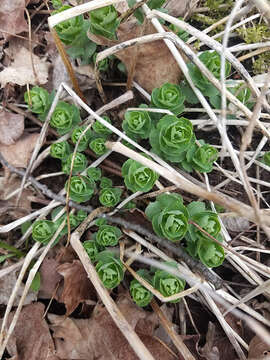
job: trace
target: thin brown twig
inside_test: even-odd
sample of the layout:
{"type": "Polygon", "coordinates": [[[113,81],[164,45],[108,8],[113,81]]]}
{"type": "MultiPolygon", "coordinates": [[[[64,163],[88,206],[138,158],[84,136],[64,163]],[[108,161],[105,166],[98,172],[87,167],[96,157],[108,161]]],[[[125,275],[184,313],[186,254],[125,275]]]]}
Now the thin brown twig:
{"type": "Polygon", "coordinates": [[[32,69],[35,79],[36,84],[39,85],[39,81],[38,76],[36,71],[33,57],[32,44],[31,19],[28,11],[25,7],[25,12],[27,16],[28,21],[29,43],[29,48],[31,63],[32,69]]]}

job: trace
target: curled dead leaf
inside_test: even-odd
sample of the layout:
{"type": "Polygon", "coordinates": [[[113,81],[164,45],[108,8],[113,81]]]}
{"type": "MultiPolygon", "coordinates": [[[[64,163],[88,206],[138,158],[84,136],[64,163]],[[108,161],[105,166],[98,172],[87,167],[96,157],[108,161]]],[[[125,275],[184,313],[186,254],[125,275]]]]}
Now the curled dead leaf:
{"type": "Polygon", "coordinates": [[[61,265],[57,268],[58,273],[64,277],[64,286],[63,290],[61,294],[58,298],[58,301],[64,303],[67,311],[66,316],[70,315],[77,307],[81,302],[88,300],[96,300],[96,291],[88,277],[85,271],[83,266],[79,260],[75,260],[71,263],[65,263],[61,265]]]}
{"type": "MultiPolygon", "coordinates": [[[[121,60],[125,65],[129,74],[135,62],[134,80],[146,90],[151,93],[154,88],[159,87],[166,82],[173,83],[179,83],[182,74],[180,69],[173,56],[167,47],[163,40],[159,40],[144,44],[132,46],[116,53],[115,56],[121,60]]],[[[98,36],[88,33],[89,38],[101,45],[111,46],[121,42],[145,35],[156,33],[156,31],[150,22],[146,23],[145,27],[138,25],[137,20],[132,19],[120,25],[117,31],[118,42],[111,41],[100,36],[98,36]]]]}
{"type": "Polygon", "coordinates": [[[3,109],[0,113],[0,141],[2,144],[9,145],[14,144],[17,139],[21,136],[24,130],[24,116],[19,114],[15,114],[7,111],[3,109]]]}
{"type": "Polygon", "coordinates": [[[16,167],[26,168],[30,159],[32,152],[39,137],[39,133],[34,133],[30,134],[24,133],[19,140],[12,145],[8,145],[0,144],[0,151],[5,159],[12,165],[16,167]]]}
{"type": "Polygon", "coordinates": [[[248,359],[253,360],[257,359],[258,360],[269,360],[270,358],[270,346],[263,341],[259,336],[254,336],[251,341],[249,345],[249,348],[248,359]]]}

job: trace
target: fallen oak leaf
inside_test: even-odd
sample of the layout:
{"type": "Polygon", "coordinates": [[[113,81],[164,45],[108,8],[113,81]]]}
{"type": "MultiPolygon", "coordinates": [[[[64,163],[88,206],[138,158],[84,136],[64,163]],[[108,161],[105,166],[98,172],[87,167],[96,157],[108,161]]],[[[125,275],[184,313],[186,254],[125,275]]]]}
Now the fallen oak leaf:
{"type": "Polygon", "coordinates": [[[36,54],[32,54],[34,66],[37,77],[37,80],[33,71],[31,59],[31,54],[29,50],[21,46],[18,50],[15,58],[13,63],[9,66],[4,69],[0,74],[0,83],[2,88],[8,83],[14,83],[18,85],[23,86],[27,84],[38,85],[47,83],[48,77],[49,63],[42,59],[40,59],[36,54]]]}
{"type": "Polygon", "coordinates": [[[22,136],[15,144],[11,145],[6,145],[0,144],[0,151],[7,162],[15,167],[17,167],[26,168],[30,159],[32,151],[33,151],[37,141],[39,137],[39,133],[35,133],[29,134],[26,133],[22,135],[22,136]]]}
{"type": "Polygon", "coordinates": [[[7,145],[9,145],[14,144],[17,139],[21,136],[24,130],[24,116],[19,114],[15,114],[10,112],[3,109],[0,113],[0,143],[7,145]]]}
{"type": "MultiPolygon", "coordinates": [[[[166,82],[175,84],[179,83],[182,73],[176,61],[163,40],[159,40],[148,43],[129,47],[114,54],[115,56],[125,64],[128,74],[132,71],[134,60],[136,63],[134,74],[134,80],[147,91],[151,93],[153,89],[161,86],[166,82]]],[[[133,19],[122,24],[118,27],[117,34],[118,41],[111,41],[101,36],[94,35],[88,31],[88,37],[93,41],[101,45],[111,46],[125,41],[145,35],[156,33],[156,31],[151,22],[147,22],[143,33],[142,34],[143,27],[136,22],[138,21],[133,19]]]]}
{"type": "Polygon", "coordinates": [[[66,307],[66,316],[70,315],[77,307],[80,303],[89,300],[96,300],[96,292],[94,287],[88,277],[83,266],[79,260],[75,260],[71,263],[65,263],[61,265],[57,268],[58,273],[64,277],[64,287],[61,295],[57,297],[57,301],[64,303],[66,307]]]}
{"type": "Polygon", "coordinates": [[[8,36],[14,34],[18,34],[25,31],[28,31],[27,23],[24,17],[25,5],[25,0],[2,0],[0,10],[0,33],[2,29],[4,38],[8,38],[8,36]]]}
{"type": "MultiPolygon", "coordinates": [[[[55,350],[53,341],[47,323],[43,317],[44,311],[44,305],[38,302],[33,304],[28,305],[23,308],[20,314],[14,330],[9,340],[7,347],[8,353],[16,359],[25,360],[56,360],[54,352],[55,350]]],[[[8,322],[8,326],[9,326],[15,313],[13,312],[9,315],[8,322]]]]}
{"type": "MultiPolygon", "coordinates": [[[[83,360],[93,360],[98,358],[100,360],[137,360],[138,358],[133,351],[105,308],[98,305],[91,319],[73,319],[51,314],[47,315],[52,324],[51,327],[56,348],[56,355],[61,358],[83,360]]],[[[134,329],[139,321],[148,317],[148,313],[135,305],[131,300],[126,297],[117,302],[119,309],[134,329]]],[[[172,360],[176,358],[157,340],[153,337],[151,333],[145,334],[140,333],[139,335],[144,343],[149,349],[156,360],[172,360]]],[[[146,331],[150,330],[151,326],[146,326],[146,331]]]]}

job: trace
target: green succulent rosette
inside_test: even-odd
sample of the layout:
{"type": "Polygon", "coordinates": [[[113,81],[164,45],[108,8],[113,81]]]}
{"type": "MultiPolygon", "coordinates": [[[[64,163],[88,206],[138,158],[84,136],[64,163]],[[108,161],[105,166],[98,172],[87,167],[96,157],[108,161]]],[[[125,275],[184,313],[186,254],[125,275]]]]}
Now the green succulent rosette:
{"type": "Polygon", "coordinates": [[[87,253],[91,261],[94,262],[96,259],[96,257],[99,252],[96,242],[92,240],[88,240],[83,242],[83,246],[87,253]]]}
{"type": "Polygon", "coordinates": [[[171,194],[162,194],[157,197],[155,202],[150,203],[147,207],[145,211],[147,218],[152,221],[152,225],[155,232],[158,236],[163,237],[173,242],[178,242],[186,235],[188,228],[188,221],[189,215],[187,210],[183,203],[182,197],[178,194],[173,193],[171,194]]]}
{"type": "MultiPolygon", "coordinates": [[[[79,152],[78,151],[75,155],[73,165],[72,174],[76,174],[85,170],[87,166],[87,159],[85,155],[79,152]]],[[[71,170],[72,159],[73,157],[73,153],[71,153],[62,163],[62,170],[65,174],[69,174],[71,170]]]]}
{"type": "Polygon", "coordinates": [[[192,123],[187,119],[183,117],[179,118],[175,116],[170,115],[166,115],[158,121],[156,128],[152,128],[149,139],[152,149],[155,153],[163,158],[172,162],[178,162],[178,163],[184,159],[186,150],[195,142],[195,136],[194,136],[192,123]]]}
{"type": "MultiPolygon", "coordinates": [[[[86,150],[87,148],[92,135],[92,133],[90,129],[86,131],[82,137],[79,144],[77,148],[77,151],[81,152],[86,150]]],[[[75,127],[74,129],[71,136],[71,141],[72,139],[73,144],[76,144],[78,141],[82,133],[85,131],[86,127],[86,126],[75,127]]]]}
{"type": "Polygon", "coordinates": [[[96,167],[91,167],[87,169],[87,176],[92,179],[92,180],[96,182],[100,180],[101,178],[101,169],[96,167]]]}
{"type": "Polygon", "coordinates": [[[46,116],[48,111],[51,104],[50,97],[48,91],[41,87],[35,86],[29,92],[25,92],[24,95],[24,99],[27,104],[30,111],[41,116],[45,114],[46,116]]]}
{"type": "MultiPolygon", "coordinates": [[[[70,182],[70,190],[69,195],[70,193],[70,199],[74,201],[79,203],[89,201],[92,196],[94,192],[95,188],[95,184],[93,180],[90,179],[85,176],[72,176],[70,182]]],[[[65,189],[67,190],[68,182],[68,180],[65,185],[65,189]]]]}
{"type": "Polygon", "coordinates": [[[107,220],[103,218],[98,218],[97,220],[96,218],[95,225],[99,227],[105,225],[107,225],[107,220]]]}
{"type": "Polygon", "coordinates": [[[196,245],[196,248],[197,256],[206,267],[211,268],[217,267],[221,265],[223,265],[222,264],[225,258],[224,248],[220,245],[211,240],[201,239],[199,239],[196,245]]]}
{"type": "MultiPolygon", "coordinates": [[[[197,224],[210,235],[215,238],[217,237],[221,230],[221,225],[218,218],[217,214],[211,211],[207,211],[206,208],[205,203],[196,201],[192,201],[187,207],[190,217],[193,222],[197,224]]],[[[198,239],[204,239],[209,240],[209,237],[195,226],[193,224],[189,224],[188,234],[188,238],[190,238],[194,243],[198,239]]]]}
{"type": "MultiPolygon", "coordinates": [[[[164,270],[156,270],[153,279],[153,284],[154,288],[158,290],[164,297],[169,297],[179,293],[183,291],[185,287],[185,282],[184,280],[177,277],[164,270]]],[[[165,262],[164,264],[173,268],[176,268],[176,264],[172,262],[165,262]]],[[[170,301],[172,303],[176,303],[180,301],[180,299],[176,300],[170,301]]]]}
{"type": "MultiPolygon", "coordinates": [[[[95,121],[93,125],[93,129],[95,132],[95,133],[104,137],[106,137],[112,133],[112,131],[98,121],[95,121]]],[[[111,124],[111,121],[109,117],[107,116],[103,116],[102,118],[110,124],[111,124]]]]}
{"type": "Polygon", "coordinates": [[[101,177],[100,182],[100,188],[102,189],[107,188],[111,188],[113,187],[113,183],[112,180],[106,177],[101,177]]]}
{"type": "Polygon", "coordinates": [[[115,38],[116,40],[116,30],[120,23],[118,19],[118,15],[116,10],[114,6],[113,5],[109,5],[109,6],[104,7],[94,10],[90,12],[90,30],[93,34],[102,36],[106,38],[114,40],[115,38]]]}
{"type": "Polygon", "coordinates": [[[94,239],[97,243],[99,245],[103,247],[114,246],[118,245],[119,240],[122,235],[122,232],[117,227],[108,225],[101,225],[99,228],[98,232],[94,234],[94,239]]]}
{"type": "MultiPolygon", "coordinates": [[[[74,40],[82,31],[84,22],[83,15],[80,15],[64,21],[63,21],[55,26],[55,31],[56,29],[57,34],[61,40],[65,45],[70,45],[74,40]]],[[[65,5],[60,8],[59,9],[54,11],[53,14],[56,14],[72,8],[72,7],[68,5],[65,5]]]]}
{"type": "Polygon", "coordinates": [[[119,202],[121,197],[122,191],[121,189],[117,188],[103,188],[100,192],[99,199],[100,203],[104,206],[108,207],[112,207],[116,206],[119,202]]]}
{"type": "Polygon", "coordinates": [[[70,155],[71,151],[71,147],[67,141],[61,141],[63,142],[58,142],[51,145],[50,148],[50,154],[53,158],[57,158],[63,161],[70,155]]]}
{"type": "Polygon", "coordinates": [[[50,123],[51,127],[55,128],[57,131],[59,135],[63,135],[69,132],[75,126],[80,122],[80,116],[79,109],[75,106],[62,101],[59,101],[54,111],[50,120],[50,123]]]}
{"type": "MultiPolygon", "coordinates": [[[[143,307],[148,306],[151,301],[153,297],[153,294],[147,289],[142,285],[141,286],[140,282],[135,279],[133,279],[130,284],[130,293],[133,300],[138,306],[143,307]]],[[[145,280],[151,284],[151,278],[149,274],[146,270],[142,269],[138,271],[137,270],[137,274],[145,280]]]]}
{"type": "Polygon", "coordinates": [[[119,258],[115,257],[115,255],[111,252],[108,251],[104,251],[98,254],[97,253],[96,260],[97,258],[98,262],[96,265],[96,270],[100,279],[106,288],[110,289],[114,289],[116,287],[120,284],[124,277],[123,265],[122,264],[119,258]]]}
{"type": "MultiPolygon", "coordinates": [[[[199,68],[191,62],[187,64],[189,71],[189,73],[196,87],[200,89],[203,94],[211,98],[217,96],[219,92],[211,83],[201,72],[199,68]]],[[[200,61],[208,68],[217,79],[220,79],[221,63],[221,59],[219,54],[215,51],[203,51],[199,56],[200,61]]],[[[225,68],[225,75],[226,77],[230,74],[231,68],[230,62],[226,61],[225,68]]]]}
{"type": "Polygon", "coordinates": [[[151,105],[156,108],[170,110],[174,115],[178,115],[182,113],[184,109],[184,105],[185,97],[182,92],[180,87],[178,85],[167,83],[166,83],[159,88],[155,88],[152,92],[151,97],[151,105]]]}
{"type": "Polygon", "coordinates": [[[55,226],[53,222],[49,220],[37,220],[33,225],[32,232],[32,236],[34,240],[41,243],[45,245],[49,243],[49,242],[53,236],[56,230],[55,226]]]}
{"type": "MultiPolygon", "coordinates": [[[[126,187],[134,193],[138,191],[147,192],[151,190],[159,177],[157,173],[136,161],[129,158],[122,166],[122,173],[126,187]]],[[[143,154],[141,154],[148,158],[150,158],[143,154]]]]}
{"type": "Polygon", "coordinates": [[[181,161],[181,165],[186,171],[191,172],[193,169],[202,173],[208,173],[212,171],[213,167],[213,163],[217,160],[218,156],[218,151],[217,149],[201,140],[200,141],[200,146],[194,144],[187,150],[185,158],[181,161]]]}
{"type": "MultiPolygon", "coordinates": [[[[131,111],[126,111],[124,116],[124,120],[122,124],[122,127],[128,137],[135,140],[142,139],[146,139],[149,137],[152,125],[152,121],[148,112],[147,111],[133,110],[131,111]]],[[[141,106],[139,107],[143,107],[145,106],[141,106]]]]}
{"type": "Polygon", "coordinates": [[[89,147],[96,155],[100,156],[106,153],[109,150],[106,147],[105,142],[106,144],[106,139],[102,137],[98,137],[90,141],[89,146],[89,147]]]}

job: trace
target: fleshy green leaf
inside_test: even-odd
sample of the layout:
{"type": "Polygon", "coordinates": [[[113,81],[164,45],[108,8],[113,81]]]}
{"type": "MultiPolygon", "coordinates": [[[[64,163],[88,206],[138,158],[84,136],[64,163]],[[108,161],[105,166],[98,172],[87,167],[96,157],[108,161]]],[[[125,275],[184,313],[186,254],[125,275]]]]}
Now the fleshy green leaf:
{"type": "Polygon", "coordinates": [[[116,246],[118,243],[120,236],[121,238],[122,233],[117,227],[108,225],[101,225],[96,235],[96,239],[97,243],[101,246],[107,247],[108,246],[116,246]]]}
{"type": "MultiPolygon", "coordinates": [[[[112,131],[98,121],[95,121],[93,125],[93,130],[99,135],[106,137],[112,133],[112,131]]],[[[102,118],[110,124],[111,124],[111,121],[109,117],[107,116],[103,116],[102,118]]]]}
{"type": "Polygon", "coordinates": [[[51,127],[55,128],[59,134],[59,135],[63,135],[69,132],[75,126],[80,122],[80,116],[79,109],[75,106],[62,101],[59,101],[54,111],[50,120],[50,123],[51,127]]]}
{"type": "Polygon", "coordinates": [[[99,181],[101,178],[101,169],[97,167],[91,167],[87,169],[87,176],[93,180],[94,181],[99,181]]]}
{"type": "MultiPolygon", "coordinates": [[[[75,155],[73,165],[72,174],[76,174],[85,170],[87,166],[87,159],[85,155],[79,152],[78,151],[75,155]]],[[[70,173],[73,155],[73,153],[71,153],[68,157],[68,158],[63,161],[62,164],[62,171],[67,174],[69,174],[70,173]]]]}
{"type": "Polygon", "coordinates": [[[112,289],[118,286],[123,279],[124,275],[123,266],[119,258],[115,257],[114,254],[107,251],[102,251],[104,252],[99,253],[96,258],[100,261],[96,264],[96,270],[98,274],[99,277],[103,283],[106,288],[111,289],[112,289]]]}
{"type": "Polygon", "coordinates": [[[54,234],[56,230],[53,222],[48,220],[38,220],[33,224],[32,235],[32,236],[34,240],[42,243],[45,245],[50,241],[54,234]]]}
{"type": "Polygon", "coordinates": [[[98,250],[96,242],[92,240],[88,240],[83,242],[83,246],[92,262],[94,262],[99,251],[98,250]]]}
{"type": "Polygon", "coordinates": [[[149,136],[151,130],[152,124],[152,122],[148,112],[146,111],[134,110],[132,111],[126,111],[124,116],[124,120],[122,124],[123,129],[130,138],[137,140],[141,138],[146,140],[149,136]]]}
{"type": "MultiPolygon", "coordinates": [[[[133,300],[138,306],[143,307],[147,306],[151,301],[153,297],[153,294],[136,280],[137,279],[133,279],[130,284],[130,293],[133,300]]],[[[140,269],[142,270],[137,271],[137,274],[141,276],[144,280],[148,281],[151,285],[151,278],[149,274],[146,270],[140,269]]]]}
{"type": "Polygon", "coordinates": [[[118,15],[116,10],[113,5],[109,5],[109,6],[104,7],[94,10],[90,12],[90,30],[93,34],[98,35],[100,35],[109,39],[116,39],[116,30],[119,25],[119,20],[117,19],[118,15]]]}
{"type": "Polygon", "coordinates": [[[106,153],[108,150],[105,145],[106,139],[99,137],[101,138],[95,138],[94,140],[90,141],[89,146],[90,149],[93,150],[96,155],[100,156],[106,153]]]}
{"type": "MultiPolygon", "coordinates": [[[[77,151],[81,152],[86,150],[88,146],[88,144],[92,135],[92,133],[90,129],[85,132],[81,139],[78,148],[77,146],[77,151]]],[[[71,137],[73,144],[76,144],[78,141],[82,133],[85,131],[86,127],[87,126],[79,126],[81,127],[76,127],[73,131],[71,137]]]]}
{"type": "Polygon", "coordinates": [[[178,85],[167,83],[166,83],[159,88],[155,88],[152,92],[151,97],[151,104],[152,106],[157,108],[170,110],[173,114],[178,115],[182,113],[184,109],[184,105],[185,97],[182,92],[180,87],[178,85]]]}
{"type": "Polygon", "coordinates": [[[100,192],[99,199],[100,203],[104,206],[109,207],[113,207],[117,205],[119,203],[122,192],[122,190],[118,188],[103,188],[100,192]]]}
{"type": "MultiPolygon", "coordinates": [[[[72,178],[71,176],[70,187],[70,196],[71,200],[72,200],[79,203],[89,201],[92,196],[94,192],[95,186],[95,185],[94,181],[84,176],[73,176],[72,178]]],[[[68,180],[65,185],[65,189],[67,190],[68,182],[68,180]]]]}
{"type": "Polygon", "coordinates": [[[63,142],[58,142],[51,145],[50,148],[50,155],[55,158],[57,158],[61,160],[64,160],[70,155],[71,151],[71,147],[67,141],[61,141],[63,142]]]}

